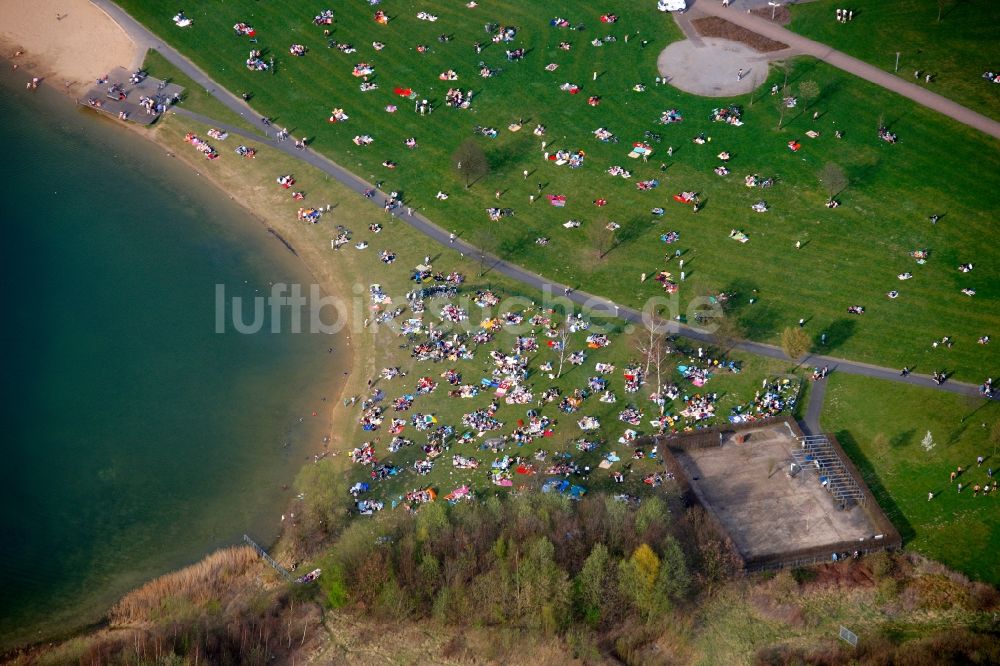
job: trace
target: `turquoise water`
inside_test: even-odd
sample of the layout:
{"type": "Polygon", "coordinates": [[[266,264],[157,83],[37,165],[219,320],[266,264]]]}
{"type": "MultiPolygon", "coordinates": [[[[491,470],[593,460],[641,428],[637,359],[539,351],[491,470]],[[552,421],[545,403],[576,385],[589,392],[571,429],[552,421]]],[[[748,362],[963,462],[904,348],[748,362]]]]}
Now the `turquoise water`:
{"type": "Polygon", "coordinates": [[[46,90],[27,93],[8,71],[0,76],[0,138],[5,166],[0,184],[0,266],[5,304],[2,330],[3,374],[0,503],[0,648],[45,637],[98,619],[105,608],[129,588],[251,533],[265,542],[274,538],[291,494],[284,489],[306,457],[320,446],[323,419],[310,417],[340,373],[327,335],[252,334],[215,334],[215,284],[226,284],[228,294],[250,296],[267,291],[270,282],[311,282],[300,263],[254,219],[154,145],[46,90]]]}

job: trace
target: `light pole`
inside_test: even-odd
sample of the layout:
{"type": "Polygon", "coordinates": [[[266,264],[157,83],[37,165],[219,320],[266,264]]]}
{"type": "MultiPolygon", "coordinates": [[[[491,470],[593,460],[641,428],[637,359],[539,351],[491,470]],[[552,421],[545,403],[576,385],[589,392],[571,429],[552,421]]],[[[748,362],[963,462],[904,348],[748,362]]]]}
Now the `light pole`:
{"type": "Polygon", "coordinates": [[[775,18],[776,8],[780,6],[780,2],[776,2],[770,1],[769,0],[768,5],[772,7],[772,22],[775,18]]]}
{"type": "Polygon", "coordinates": [[[898,73],[898,69],[900,54],[897,50],[896,55],[896,60],[895,69],[894,71],[898,73]]]}

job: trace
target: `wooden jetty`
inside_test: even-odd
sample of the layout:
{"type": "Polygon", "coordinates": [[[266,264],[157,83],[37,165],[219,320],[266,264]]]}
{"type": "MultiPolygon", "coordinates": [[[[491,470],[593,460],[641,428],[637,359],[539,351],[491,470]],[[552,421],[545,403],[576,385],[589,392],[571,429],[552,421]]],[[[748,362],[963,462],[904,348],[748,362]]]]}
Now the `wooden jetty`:
{"type": "Polygon", "coordinates": [[[151,125],[172,104],[179,98],[184,89],[180,86],[147,76],[136,82],[132,73],[123,68],[119,67],[109,73],[106,81],[95,85],[82,97],[77,100],[80,105],[111,115],[117,118],[144,125],[151,125]],[[143,104],[144,99],[154,100],[149,111],[143,104]]]}

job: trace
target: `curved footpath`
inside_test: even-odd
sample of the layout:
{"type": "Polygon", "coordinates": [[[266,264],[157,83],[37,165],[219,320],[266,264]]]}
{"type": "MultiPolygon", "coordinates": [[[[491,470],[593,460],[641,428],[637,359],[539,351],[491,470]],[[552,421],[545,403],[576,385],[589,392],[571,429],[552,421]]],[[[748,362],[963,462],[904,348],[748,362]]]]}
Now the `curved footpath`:
{"type": "MultiPolygon", "coordinates": [[[[157,37],[110,0],[90,0],[122,26],[140,48],[155,49],[222,103],[262,132],[257,134],[178,107],[173,108],[176,113],[267,145],[303,161],[323,171],[360,195],[374,186],[327,158],[309,149],[296,150],[290,141],[278,142],[270,136],[269,129],[244,101],[216,83],[184,56],[157,37]]],[[[396,209],[393,215],[444,246],[476,257],[485,256],[489,268],[540,291],[547,291],[560,298],[567,298],[576,304],[604,308],[626,322],[643,325],[642,313],[631,308],[617,306],[610,300],[574,289],[565,294],[567,286],[557,284],[521,267],[490,255],[460,239],[450,240],[450,234],[416,212],[396,209]]],[[[902,378],[898,370],[822,355],[810,355],[802,362],[817,366],[828,365],[831,371],[893,381],[970,396],[978,397],[978,385],[949,381],[939,386],[928,376],[911,374],[902,378]]],[[[779,347],[757,342],[745,341],[734,345],[737,350],[786,361],[787,357],[779,347]]],[[[714,337],[708,332],[675,322],[663,322],[670,327],[668,331],[699,342],[714,343],[714,337]]],[[[381,192],[371,200],[382,208],[387,198],[381,192]]]]}
{"type": "Polygon", "coordinates": [[[785,43],[800,54],[809,55],[840,69],[857,76],[994,137],[1000,139],[1000,123],[940,95],[889,72],[793,32],[764,18],[713,2],[698,2],[692,5],[691,14],[716,16],[768,38],[785,43]]]}

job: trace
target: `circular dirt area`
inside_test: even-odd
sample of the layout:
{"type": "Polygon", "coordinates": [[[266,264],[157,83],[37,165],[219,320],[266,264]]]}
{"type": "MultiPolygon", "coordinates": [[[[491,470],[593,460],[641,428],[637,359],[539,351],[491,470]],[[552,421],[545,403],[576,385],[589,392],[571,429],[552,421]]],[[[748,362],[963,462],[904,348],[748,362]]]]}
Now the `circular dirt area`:
{"type": "Polygon", "coordinates": [[[690,40],[671,43],[659,56],[657,63],[660,74],[666,77],[669,84],[686,92],[709,97],[725,97],[746,94],[765,82],[768,72],[768,64],[766,56],[738,42],[716,38],[700,38],[700,45],[690,40]]]}

